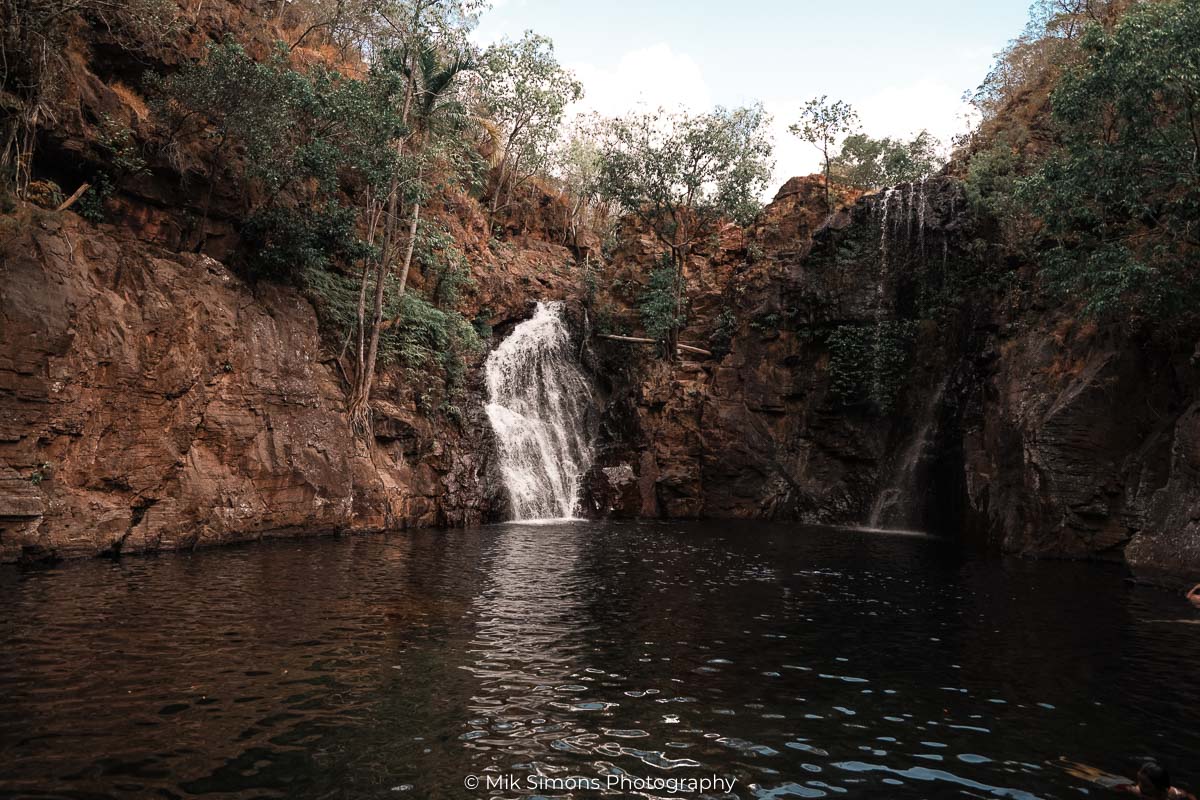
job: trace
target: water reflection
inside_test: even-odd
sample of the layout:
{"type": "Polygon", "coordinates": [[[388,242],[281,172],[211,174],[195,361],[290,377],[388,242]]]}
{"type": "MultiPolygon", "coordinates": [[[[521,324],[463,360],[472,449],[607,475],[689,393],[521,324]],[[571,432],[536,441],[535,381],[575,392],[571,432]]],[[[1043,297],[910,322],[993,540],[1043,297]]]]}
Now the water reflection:
{"type": "Polygon", "coordinates": [[[1148,753],[1168,759],[1179,782],[1196,787],[1200,685],[1193,666],[1200,654],[1200,614],[1170,595],[1125,585],[1118,570],[1098,566],[968,558],[935,540],[751,524],[561,524],[271,544],[192,554],[0,572],[0,642],[0,797],[398,797],[524,796],[520,789],[464,792],[464,776],[733,778],[736,797],[1065,797],[1104,792],[1056,765],[1061,756],[1120,772],[1148,753]]]}

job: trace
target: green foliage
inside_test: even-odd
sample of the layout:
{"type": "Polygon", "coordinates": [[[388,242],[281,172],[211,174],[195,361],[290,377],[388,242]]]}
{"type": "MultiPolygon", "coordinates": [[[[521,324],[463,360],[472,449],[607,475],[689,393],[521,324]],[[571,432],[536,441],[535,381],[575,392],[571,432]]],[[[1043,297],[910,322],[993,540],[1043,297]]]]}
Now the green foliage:
{"type": "Polygon", "coordinates": [[[790,132],[813,145],[828,158],[828,151],[838,138],[855,130],[858,124],[857,114],[850,105],[840,100],[829,102],[827,95],[808,101],[801,110],[799,121],[789,126],[790,132]]]}
{"type": "Polygon", "coordinates": [[[105,202],[113,194],[114,188],[105,173],[98,173],[93,179],[90,186],[79,198],[76,202],[76,208],[81,217],[89,221],[98,224],[104,222],[106,218],[105,202]]]}
{"type": "Polygon", "coordinates": [[[1135,6],[1111,31],[1093,24],[1081,38],[1086,60],[1065,74],[1052,96],[1054,116],[1061,142],[1039,171],[1021,183],[1018,194],[1042,220],[1046,272],[1053,286],[1083,301],[1088,314],[1166,319],[1193,309],[1200,296],[1200,279],[1194,265],[1200,236],[1200,19],[1195,0],[1174,0],[1135,6]]]}
{"type": "Polygon", "coordinates": [[[485,346],[490,342],[494,335],[494,331],[490,321],[492,315],[490,309],[483,308],[470,323],[481,343],[485,346]]]}
{"type": "Polygon", "coordinates": [[[260,180],[267,191],[277,190],[291,179],[306,159],[305,118],[317,103],[313,82],[289,67],[286,50],[278,49],[266,63],[257,63],[229,36],[219,43],[210,44],[204,61],[186,64],[165,79],[152,73],[147,76],[153,109],[168,126],[173,139],[207,139],[212,161],[223,161],[231,155],[229,148],[236,147],[243,151],[246,175],[260,180]]]}
{"type": "Polygon", "coordinates": [[[122,180],[127,177],[146,172],[146,163],[130,129],[116,121],[111,116],[103,114],[97,128],[96,141],[97,147],[105,157],[105,165],[95,170],[89,181],[90,186],[76,202],[76,209],[81,216],[94,223],[104,222],[106,218],[105,203],[116,191],[122,180]]]}
{"type": "Polygon", "coordinates": [[[782,323],[782,318],[780,314],[775,312],[768,312],[754,317],[750,322],[750,326],[761,333],[765,334],[778,332],[782,323]]]}
{"type": "Polygon", "coordinates": [[[411,292],[407,292],[399,301],[396,315],[397,323],[381,341],[381,356],[384,362],[398,363],[407,368],[415,381],[433,369],[441,369],[448,390],[452,393],[461,390],[465,373],[464,357],[479,353],[482,344],[473,326],[459,313],[440,309],[411,292]]]}
{"type": "Polygon", "coordinates": [[[313,207],[305,204],[294,207],[272,204],[257,209],[244,223],[242,231],[249,253],[248,266],[253,277],[286,281],[313,268],[328,268],[336,261],[348,263],[368,256],[371,248],[358,237],[355,225],[356,212],[330,199],[324,205],[313,207]]]}
{"type": "Polygon", "coordinates": [[[48,479],[52,470],[52,463],[45,462],[40,465],[30,474],[29,479],[30,483],[36,486],[48,479]]]}
{"type": "Polygon", "coordinates": [[[433,223],[427,222],[420,226],[415,247],[417,260],[422,264],[430,286],[429,294],[435,304],[445,308],[453,308],[459,301],[462,290],[474,285],[466,258],[456,242],[445,229],[433,223]]]}
{"type": "Polygon", "coordinates": [[[568,135],[564,136],[552,156],[551,173],[558,185],[563,198],[563,226],[564,242],[570,244],[580,228],[586,227],[597,234],[602,240],[611,235],[615,227],[616,219],[611,202],[607,201],[601,191],[601,169],[603,160],[599,138],[585,127],[577,124],[568,135]]]}
{"type": "Polygon", "coordinates": [[[998,218],[1011,216],[1021,209],[1016,197],[1016,187],[1025,173],[1020,145],[1014,146],[1005,139],[999,139],[986,148],[976,152],[969,158],[965,189],[969,202],[976,210],[998,218]]]}
{"type": "Polygon", "coordinates": [[[107,153],[109,163],[117,175],[122,177],[146,172],[146,162],[141,150],[135,141],[132,130],[107,114],[102,114],[96,140],[98,146],[107,153]]]}
{"type": "Polygon", "coordinates": [[[643,326],[648,336],[659,340],[666,340],[672,332],[679,330],[686,324],[686,314],[677,302],[678,284],[676,271],[671,266],[662,266],[651,271],[647,285],[638,298],[638,306],[643,326]]]}
{"type": "Polygon", "coordinates": [[[715,327],[709,339],[709,346],[715,357],[719,359],[731,352],[733,340],[737,333],[737,318],[732,308],[725,307],[717,319],[715,327]]]}
{"type": "Polygon", "coordinates": [[[504,40],[487,48],[482,57],[480,65],[483,113],[490,121],[494,143],[499,148],[497,179],[491,206],[493,216],[501,205],[500,196],[508,197],[513,189],[548,167],[566,107],[583,96],[583,86],[556,60],[552,40],[527,30],[519,41],[504,40]]]}
{"type": "Polygon", "coordinates": [[[637,113],[608,123],[603,130],[599,182],[600,194],[625,212],[635,215],[667,249],[673,275],[651,274],[650,288],[640,303],[648,335],[671,342],[684,321],[683,269],[693,246],[713,239],[725,217],[748,223],[759,210],[758,197],[770,176],[770,146],[765,130],[768,119],[760,105],[732,110],[719,108],[708,114],[637,113]]]}
{"type": "Polygon", "coordinates": [[[1078,42],[1089,25],[1111,26],[1131,0],[1035,0],[1030,10],[1030,18],[1024,31],[998,54],[995,63],[982,83],[965,98],[979,111],[986,124],[1016,110],[1012,106],[1014,100],[1027,101],[1029,96],[1039,94],[1055,82],[1060,70],[1074,62],[1078,54],[1078,42]]]}
{"type": "Polygon", "coordinates": [[[818,149],[822,156],[826,181],[825,191],[827,211],[832,213],[833,205],[831,188],[829,184],[832,177],[832,148],[835,142],[843,136],[854,132],[858,125],[858,117],[852,107],[842,101],[829,102],[828,97],[823,96],[809,100],[801,110],[800,120],[789,126],[789,132],[808,142],[818,149]]]}
{"type": "Polygon", "coordinates": [[[876,325],[842,325],[831,331],[827,341],[831,356],[829,366],[831,391],[835,399],[846,405],[864,405],[884,415],[892,410],[905,384],[912,347],[916,332],[916,323],[910,320],[879,321],[876,325]]]}
{"type": "Polygon", "coordinates": [[[244,230],[249,271],[256,276],[285,280],[299,276],[310,266],[327,264],[332,259],[362,257],[364,250],[355,233],[355,212],[342,206],[338,173],[355,167],[367,174],[391,163],[382,151],[386,135],[396,130],[394,115],[376,120],[379,103],[368,87],[319,68],[303,74],[290,68],[285,50],[279,48],[266,63],[255,62],[236,41],[228,39],[210,46],[204,62],[188,64],[166,79],[148,75],[154,108],[174,141],[204,141],[208,153],[210,189],[222,164],[247,184],[247,196],[261,198],[246,211],[244,230]]]}
{"type": "Polygon", "coordinates": [[[599,181],[602,194],[626,211],[644,219],[664,244],[675,247],[691,244],[712,234],[715,225],[723,216],[748,224],[760,208],[757,197],[769,181],[771,148],[766,136],[767,116],[760,105],[732,110],[719,108],[705,115],[667,114],[662,111],[635,114],[607,123],[603,132],[599,181]]]}
{"type": "MultiPolygon", "coordinates": [[[[480,333],[472,323],[455,310],[438,307],[409,290],[400,298],[397,279],[389,274],[385,288],[385,318],[395,322],[382,333],[380,343],[380,362],[405,368],[414,384],[419,384],[426,395],[435,388],[429,378],[431,374],[440,375],[447,391],[453,394],[461,390],[467,360],[477,355],[483,347],[480,333]]],[[[360,287],[359,276],[349,276],[311,264],[303,273],[302,287],[317,309],[323,328],[332,335],[339,350],[355,336],[360,287]]],[[[367,295],[373,295],[374,286],[368,284],[367,295]]]]}
{"type": "Polygon", "coordinates": [[[876,139],[860,133],[849,134],[843,141],[840,153],[831,160],[831,176],[837,182],[864,189],[877,189],[907,182],[916,182],[931,175],[940,168],[942,161],[938,151],[940,142],[926,131],[922,131],[909,141],[888,138],[876,139]]]}

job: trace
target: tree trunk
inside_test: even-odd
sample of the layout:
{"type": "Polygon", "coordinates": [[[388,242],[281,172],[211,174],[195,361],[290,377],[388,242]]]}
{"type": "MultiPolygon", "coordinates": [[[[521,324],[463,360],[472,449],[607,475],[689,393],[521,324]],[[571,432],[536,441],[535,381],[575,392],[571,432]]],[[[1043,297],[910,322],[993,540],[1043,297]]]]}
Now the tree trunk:
{"type": "Polygon", "coordinates": [[[680,331],[680,321],[682,317],[682,311],[686,278],[684,272],[687,260],[687,246],[680,248],[672,248],[672,255],[675,262],[675,292],[674,313],[668,336],[666,358],[672,361],[676,360],[678,355],[678,338],[680,331]]]}
{"type": "MultiPolygon", "coordinates": [[[[417,232],[421,207],[421,202],[419,199],[414,203],[409,226],[407,246],[400,276],[398,292],[400,297],[404,296],[415,247],[415,240],[417,232]]],[[[419,166],[417,174],[417,182],[420,183],[422,177],[423,169],[419,166]]]]}
{"type": "Polygon", "coordinates": [[[833,211],[831,189],[830,183],[831,167],[829,152],[829,145],[827,141],[823,149],[824,160],[825,192],[827,215],[832,215],[833,211]]]}
{"type": "Polygon", "coordinates": [[[500,197],[507,177],[508,167],[508,155],[507,152],[501,161],[497,178],[497,183],[489,207],[487,218],[487,224],[489,236],[491,236],[495,218],[499,205],[500,197]]]}
{"type": "MultiPolygon", "coordinates": [[[[393,173],[390,180],[382,246],[379,261],[375,270],[376,286],[369,337],[364,355],[360,346],[359,361],[360,367],[348,403],[348,414],[352,428],[359,436],[368,437],[371,431],[370,398],[377,360],[379,339],[383,320],[383,309],[387,271],[394,255],[400,186],[398,174],[393,173]]],[[[407,124],[413,96],[411,81],[407,87],[402,119],[407,124]]],[[[396,144],[397,158],[402,155],[405,140],[399,139],[396,144]]],[[[366,271],[364,269],[364,282],[361,292],[365,292],[366,271]]]]}

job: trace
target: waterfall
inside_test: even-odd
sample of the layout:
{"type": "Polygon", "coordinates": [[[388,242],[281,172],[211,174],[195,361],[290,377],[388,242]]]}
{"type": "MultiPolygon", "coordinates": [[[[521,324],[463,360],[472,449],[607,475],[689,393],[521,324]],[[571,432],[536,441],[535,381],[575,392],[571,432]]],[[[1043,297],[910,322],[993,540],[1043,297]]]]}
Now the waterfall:
{"type": "Polygon", "coordinates": [[[581,479],[591,465],[593,455],[589,425],[593,406],[591,387],[575,359],[568,331],[562,319],[562,303],[538,303],[533,317],[517,325],[509,336],[488,356],[485,367],[489,400],[486,411],[498,442],[500,468],[515,520],[531,520],[574,517],[578,504],[581,479]]]}
{"type": "MultiPolygon", "coordinates": [[[[894,511],[911,512],[912,496],[917,488],[917,470],[935,428],[938,408],[946,386],[944,378],[931,394],[922,412],[917,429],[903,452],[891,479],[876,495],[867,524],[868,528],[879,528],[894,518],[894,511]]],[[[913,521],[907,516],[900,520],[901,524],[908,524],[913,521]]]]}
{"type": "Polygon", "coordinates": [[[890,187],[884,192],[881,203],[880,238],[880,266],[876,288],[875,307],[875,329],[874,333],[872,393],[877,397],[880,393],[880,384],[882,349],[881,345],[883,320],[885,311],[885,301],[886,283],[888,278],[889,212],[892,198],[898,190],[890,187]]]}
{"type": "Polygon", "coordinates": [[[921,259],[923,265],[926,257],[925,240],[926,195],[926,177],[922,177],[920,181],[919,197],[918,202],[918,225],[919,247],[921,259]]]}

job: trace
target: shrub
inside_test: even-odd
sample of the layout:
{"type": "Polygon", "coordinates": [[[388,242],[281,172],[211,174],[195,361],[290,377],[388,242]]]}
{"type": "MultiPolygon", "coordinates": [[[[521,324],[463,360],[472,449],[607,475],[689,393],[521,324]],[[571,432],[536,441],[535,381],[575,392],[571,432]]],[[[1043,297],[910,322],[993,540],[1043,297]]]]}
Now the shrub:
{"type": "Polygon", "coordinates": [[[710,337],[710,348],[715,356],[719,359],[731,352],[733,340],[737,332],[737,320],[733,309],[726,307],[717,318],[715,329],[710,337]]]}
{"type": "Polygon", "coordinates": [[[659,340],[665,340],[675,331],[682,329],[686,323],[686,313],[677,303],[677,290],[676,271],[673,266],[660,266],[651,272],[647,286],[641,293],[638,300],[638,306],[644,330],[649,337],[659,340]]]}
{"type": "Polygon", "coordinates": [[[1128,320],[1135,317],[1169,320],[1182,313],[1194,311],[1200,290],[1196,269],[1196,221],[1200,216],[1200,133],[1200,19],[1194,0],[1175,0],[1136,6],[1110,31],[1099,25],[1090,26],[1081,43],[1087,60],[1066,73],[1052,95],[1053,117],[1061,142],[1040,170],[1019,186],[1018,194],[1043,220],[1042,240],[1047,249],[1043,263],[1052,286],[1083,300],[1085,312],[1128,320]]]}

